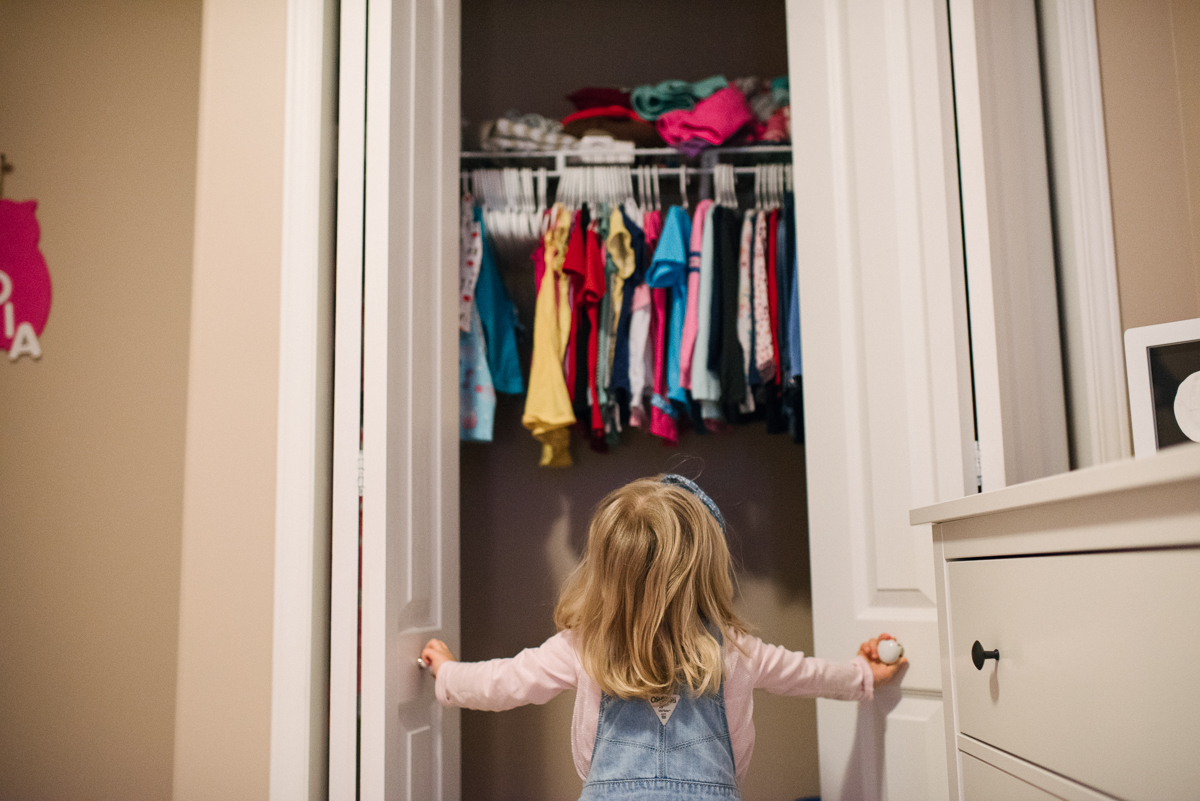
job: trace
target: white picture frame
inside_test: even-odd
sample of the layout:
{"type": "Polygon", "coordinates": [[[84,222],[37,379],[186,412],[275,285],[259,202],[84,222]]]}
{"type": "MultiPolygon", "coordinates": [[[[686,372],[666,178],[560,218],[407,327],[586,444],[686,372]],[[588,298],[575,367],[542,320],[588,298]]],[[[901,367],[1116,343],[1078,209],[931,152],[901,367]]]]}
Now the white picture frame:
{"type": "Polygon", "coordinates": [[[1144,458],[1152,455],[1160,449],[1191,440],[1200,442],[1200,318],[1127,329],[1124,335],[1127,374],[1134,452],[1135,458],[1144,458]]]}

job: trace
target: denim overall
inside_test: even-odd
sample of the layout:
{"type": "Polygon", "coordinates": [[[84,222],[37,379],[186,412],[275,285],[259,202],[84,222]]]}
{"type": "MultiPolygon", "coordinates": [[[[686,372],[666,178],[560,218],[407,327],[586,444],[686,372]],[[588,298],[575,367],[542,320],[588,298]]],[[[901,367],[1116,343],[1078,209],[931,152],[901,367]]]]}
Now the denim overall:
{"type": "Polygon", "coordinates": [[[649,701],[642,699],[620,699],[602,692],[597,736],[588,777],[584,784],[581,801],[600,799],[631,799],[661,801],[708,798],[740,799],[724,701],[724,684],[717,694],[692,698],[681,692],[676,706],[665,725],[649,701]]]}

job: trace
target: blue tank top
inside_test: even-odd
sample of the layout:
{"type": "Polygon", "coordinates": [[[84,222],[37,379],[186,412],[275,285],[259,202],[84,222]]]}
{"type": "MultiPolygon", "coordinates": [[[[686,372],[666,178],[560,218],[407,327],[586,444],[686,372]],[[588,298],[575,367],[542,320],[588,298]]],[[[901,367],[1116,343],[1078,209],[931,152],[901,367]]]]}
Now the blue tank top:
{"type": "Polygon", "coordinates": [[[691,698],[685,693],[651,699],[621,699],[602,692],[597,733],[589,774],[580,801],[635,799],[639,801],[678,801],[701,798],[740,799],[724,701],[724,683],[716,694],[691,698]]]}

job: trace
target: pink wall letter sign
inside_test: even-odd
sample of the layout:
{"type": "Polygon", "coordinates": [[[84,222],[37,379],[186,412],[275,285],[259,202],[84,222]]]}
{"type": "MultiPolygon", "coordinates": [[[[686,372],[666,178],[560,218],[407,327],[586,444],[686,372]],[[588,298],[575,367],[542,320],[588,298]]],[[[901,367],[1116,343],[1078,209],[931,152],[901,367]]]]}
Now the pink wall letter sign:
{"type": "Polygon", "coordinates": [[[0,199],[0,349],[7,351],[12,362],[24,354],[36,359],[41,357],[39,337],[43,331],[50,312],[52,293],[50,277],[46,263],[38,247],[40,230],[36,217],[37,202],[32,200],[21,202],[0,199]]]}

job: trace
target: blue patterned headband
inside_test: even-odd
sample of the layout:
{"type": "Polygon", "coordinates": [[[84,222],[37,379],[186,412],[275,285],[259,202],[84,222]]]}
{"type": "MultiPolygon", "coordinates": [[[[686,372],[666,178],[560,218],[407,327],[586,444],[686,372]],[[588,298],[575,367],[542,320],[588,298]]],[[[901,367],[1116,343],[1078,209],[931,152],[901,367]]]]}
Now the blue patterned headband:
{"type": "Polygon", "coordinates": [[[719,524],[724,533],[726,529],[725,521],[715,502],[693,481],[677,474],[664,474],[661,479],[661,483],[680,487],[697,497],[705,506],[719,524]]]}

